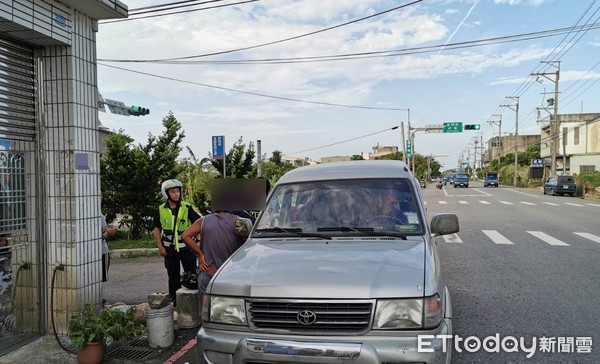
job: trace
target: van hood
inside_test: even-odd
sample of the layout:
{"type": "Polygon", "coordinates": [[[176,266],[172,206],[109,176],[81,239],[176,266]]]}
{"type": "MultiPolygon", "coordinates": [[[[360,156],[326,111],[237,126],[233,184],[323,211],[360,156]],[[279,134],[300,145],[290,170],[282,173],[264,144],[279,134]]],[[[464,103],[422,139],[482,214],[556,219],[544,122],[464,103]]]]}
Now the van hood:
{"type": "Polygon", "coordinates": [[[243,246],[221,267],[206,292],[217,295],[226,295],[259,298],[323,298],[352,299],[418,297],[424,297],[425,244],[423,237],[411,236],[407,240],[379,238],[353,238],[325,240],[321,239],[251,239],[243,246]]]}

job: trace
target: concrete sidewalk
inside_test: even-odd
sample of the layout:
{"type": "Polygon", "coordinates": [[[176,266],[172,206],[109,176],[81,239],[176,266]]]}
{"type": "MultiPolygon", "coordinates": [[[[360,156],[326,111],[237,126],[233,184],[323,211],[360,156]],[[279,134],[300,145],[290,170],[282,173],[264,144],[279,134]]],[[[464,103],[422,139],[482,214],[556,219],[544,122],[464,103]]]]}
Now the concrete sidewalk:
{"type": "MultiPolygon", "coordinates": [[[[108,281],[104,285],[104,298],[110,304],[121,302],[130,305],[135,305],[147,302],[148,295],[157,291],[168,292],[167,274],[162,257],[141,257],[129,259],[111,259],[108,281]]],[[[151,364],[166,363],[173,364],[198,363],[199,359],[195,346],[195,337],[199,328],[187,329],[180,329],[175,325],[175,339],[172,347],[163,349],[151,349],[144,338],[127,343],[116,343],[106,348],[104,364],[123,364],[142,363],[151,364]]],[[[53,363],[77,363],[76,354],[65,352],[58,344],[52,332],[23,347],[0,358],[0,364],[25,363],[38,363],[42,364],[53,363]]],[[[58,335],[61,342],[68,348],[72,348],[68,337],[58,335]]]]}

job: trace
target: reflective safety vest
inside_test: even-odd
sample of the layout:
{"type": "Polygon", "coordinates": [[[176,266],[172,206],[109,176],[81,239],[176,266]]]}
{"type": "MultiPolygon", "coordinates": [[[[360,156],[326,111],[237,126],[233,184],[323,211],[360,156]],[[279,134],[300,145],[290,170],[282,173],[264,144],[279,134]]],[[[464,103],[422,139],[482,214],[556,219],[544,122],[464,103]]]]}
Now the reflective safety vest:
{"type": "Polygon", "coordinates": [[[172,211],[168,206],[168,202],[159,206],[159,213],[162,230],[162,242],[165,247],[167,247],[174,243],[176,251],[179,251],[179,240],[181,239],[181,235],[191,224],[188,214],[189,209],[192,208],[190,204],[185,202],[181,202],[178,213],[177,219],[175,221],[172,211]],[[177,234],[173,234],[173,232],[175,225],[177,229],[177,234]]]}

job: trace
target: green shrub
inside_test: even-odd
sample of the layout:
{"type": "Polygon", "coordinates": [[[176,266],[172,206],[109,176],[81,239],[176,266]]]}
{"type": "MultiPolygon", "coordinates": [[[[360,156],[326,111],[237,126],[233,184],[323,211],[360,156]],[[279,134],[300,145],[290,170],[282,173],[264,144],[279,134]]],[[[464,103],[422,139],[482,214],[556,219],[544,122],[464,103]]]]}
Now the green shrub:
{"type": "Polygon", "coordinates": [[[596,171],[597,172],[586,172],[582,173],[578,176],[580,180],[585,182],[589,187],[600,187],[600,172],[596,171]]]}
{"type": "Polygon", "coordinates": [[[92,304],[85,304],[81,314],[72,316],[69,322],[69,336],[73,344],[77,349],[81,350],[89,343],[100,342],[105,344],[110,341],[126,339],[129,340],[142,335],[146,332],[145,326],[134,325],[136,307],[130,307],[127,311],[105,308],[97,312],[92,304]]]}

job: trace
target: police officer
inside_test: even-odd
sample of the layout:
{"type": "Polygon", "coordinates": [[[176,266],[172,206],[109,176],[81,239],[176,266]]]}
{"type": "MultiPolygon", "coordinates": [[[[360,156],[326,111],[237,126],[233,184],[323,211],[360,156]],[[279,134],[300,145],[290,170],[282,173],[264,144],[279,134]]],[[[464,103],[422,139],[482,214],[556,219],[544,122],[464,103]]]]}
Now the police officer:
{"type": "Polygon", "coordinates": [[[181,286],[181,265],[185,272],[191,272],[195,275],[197,271],[196,255],[181,239],[181,234],[194,222],[201,217],[191,204],[181,201],[182,189],[182,183],[174,178],[163,182],[161,186],[161,192],[166,202],[158,207],[153,219],[153,224],[154,236],[160,255],[164,257],[164,262],[168,275],[169,296],[172,303],[176,307],[176,292],[181,286]]]}

